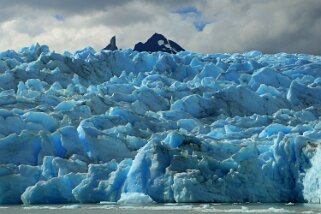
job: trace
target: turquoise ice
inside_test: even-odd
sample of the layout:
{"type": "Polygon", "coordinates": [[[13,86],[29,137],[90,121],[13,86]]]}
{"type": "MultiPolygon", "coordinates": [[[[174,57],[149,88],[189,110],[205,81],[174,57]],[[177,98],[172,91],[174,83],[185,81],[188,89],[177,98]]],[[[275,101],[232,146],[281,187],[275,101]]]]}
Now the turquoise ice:
{"type": "Polygon", "coordinates": [[[123,203],[190,202],[319,202],[321,197],[320,171],[321,113],[321,60],[319,56],[280,53],[269,55],[256,51],[239,54],[199,54],[186,51],[175,54],[138,52],[132,50],[102,51],[86,48],[73,54],[67,52],[61,54],[50,51],[47,46],[36,44],[17,51],[0,52],[0,204],[83,203],[95,203],[106,201],[123,203]]]}

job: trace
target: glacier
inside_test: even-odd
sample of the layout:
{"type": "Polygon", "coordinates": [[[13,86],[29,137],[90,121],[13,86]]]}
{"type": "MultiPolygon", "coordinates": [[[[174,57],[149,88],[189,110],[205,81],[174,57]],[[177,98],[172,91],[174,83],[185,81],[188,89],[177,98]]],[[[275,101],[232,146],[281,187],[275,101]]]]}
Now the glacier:
{"type": "Polygon", "coordinates": [[[303,54],[264,54],[258,51],[228,54],[201,54],[185,51],[176,54],[137,52],[130,49],[111,51],[105,50],[97,51],[89,47],[72,53],[66,52],[60,54],[49,50],[48,46],[36,44],[17,51],[9,50],[0,53],[0,204],[98,203],[107,201],[121,203],[143,203],[224,202],[228,203],[263,202],[275,203],[282,202],[320,202],[321,196],[321,148],[321,57],[303,54]]]}

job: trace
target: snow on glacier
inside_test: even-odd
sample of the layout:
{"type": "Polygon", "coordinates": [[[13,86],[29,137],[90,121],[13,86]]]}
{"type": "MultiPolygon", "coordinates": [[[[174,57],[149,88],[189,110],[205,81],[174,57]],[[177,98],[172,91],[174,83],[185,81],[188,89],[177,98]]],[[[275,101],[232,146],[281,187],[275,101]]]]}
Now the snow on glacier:
{"type": "Polygon", "coordinates": [[[321,105],[321,60],[319,56],[280,53],[269,55],[254,51],[238,54],[198,54],[186,51],[175,54],[138,52],[130,50],[96,52],[93,48],[86,48],[73,54],[67,52],[61,54],[50,51],[47,46],[35,44],[17,52],[10,50],[0,53],[0,204],[22,203],[27,204],[60,203],[96,203],[107,201],[122,203],[191,202],[319,202],[321,197],[320,171],[321,105]]]}

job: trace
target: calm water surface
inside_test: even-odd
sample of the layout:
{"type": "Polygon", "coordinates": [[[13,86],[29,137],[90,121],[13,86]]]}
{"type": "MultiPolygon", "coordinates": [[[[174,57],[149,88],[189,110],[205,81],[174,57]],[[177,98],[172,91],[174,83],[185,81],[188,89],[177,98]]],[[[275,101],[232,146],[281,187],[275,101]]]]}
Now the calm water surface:
{"type": "Polygon", "coordinates": [[[107,204],[87,205],[50,205],[28,206],[0,206],[0,213],[9,214],[16,214],[20,213],[24,214],[38,214],[42,213],[49,214],[111,214],[145,214],[149,213],[158,214],[172,214],[185,213],[189,214],[198,213],[307,213],[321,213],[321,204],[158,204],[145,206],[137,205],[118,205],[105,203],[107,204]]]}

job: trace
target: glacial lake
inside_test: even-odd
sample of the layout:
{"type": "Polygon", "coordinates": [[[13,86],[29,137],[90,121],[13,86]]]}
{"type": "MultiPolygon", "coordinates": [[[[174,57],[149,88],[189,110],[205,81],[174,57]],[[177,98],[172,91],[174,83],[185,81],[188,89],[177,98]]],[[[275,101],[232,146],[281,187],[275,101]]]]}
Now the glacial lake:
{"type": "Polygon", "coordinates": [[[143,205],[121,205],[105,203],[100,204],[58,205],[16,206],[0,206],[0,213],[7,214],[28,214],[43,214],[41,213],[50,214],[115,214],[147,214],[151,213],[156,214],[172,214],[185,213],[189,214],[200,213],[306,213],[304,214],[313,213],[321,213],[321,204],[246,204],[160,204],[141,206],[143,205]]]}

